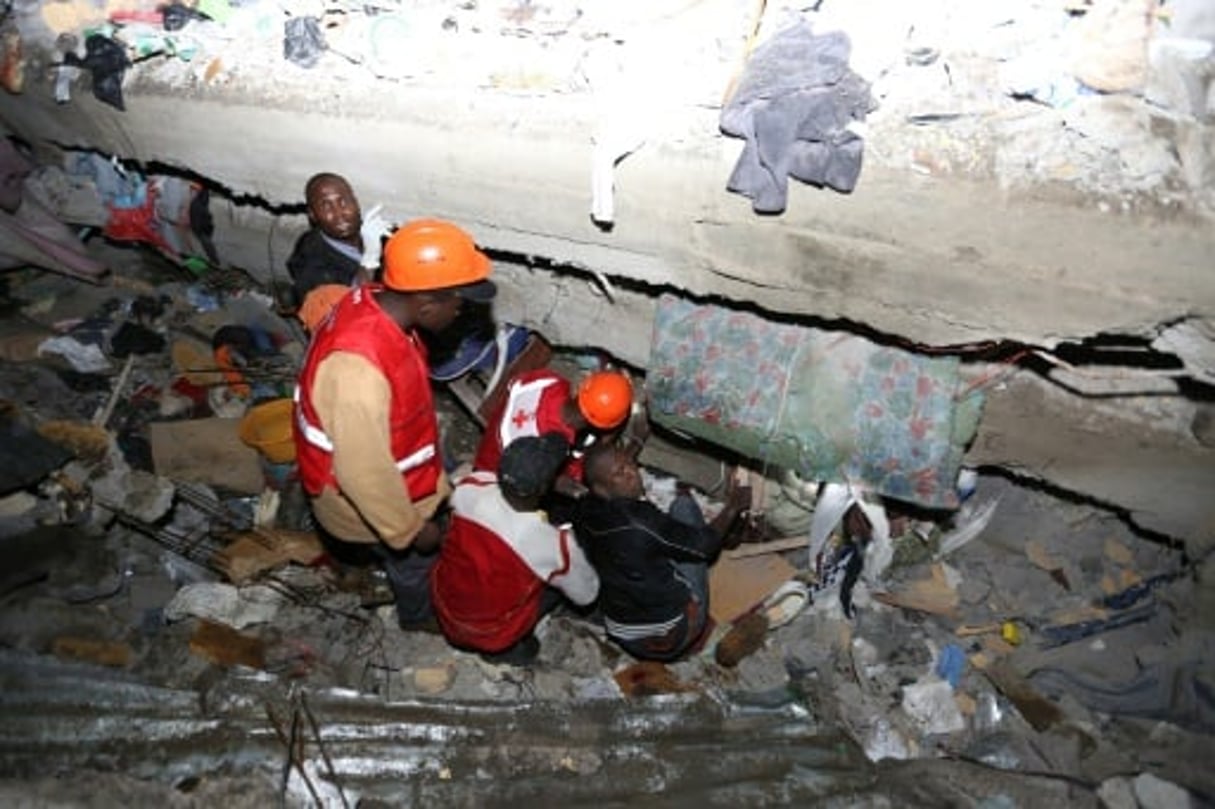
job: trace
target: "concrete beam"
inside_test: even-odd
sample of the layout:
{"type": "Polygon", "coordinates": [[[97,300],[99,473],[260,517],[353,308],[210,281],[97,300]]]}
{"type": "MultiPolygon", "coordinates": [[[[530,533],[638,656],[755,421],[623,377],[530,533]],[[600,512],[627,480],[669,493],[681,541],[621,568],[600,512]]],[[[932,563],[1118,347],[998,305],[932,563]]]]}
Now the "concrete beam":
{"type": "MultiPolygon", "coordinates": [[[[275,205],[298,203],[306,176],[323,167],[350,176],[364,204],[383,203],[398,218],[439,214],[467,225],[486,246],[593,269],[612,277],[746,301],[772,311],[848,320],[935,346],[996,337],[1046,345],[1103,332],[1150,333],[1161,323],[1187,315],[1215,316],[1215,274],[1209,272],[1215,229],[1200,223],[1107,213],[1084,201],[1015,196],[988,185],[868,167],[852,195],[793,185],[786,215],[762,218],[724,187],[740,143],[717,136],[715,110],[686,110],[687,138],[647,145],[617,167],[617,226],[607,233],[589,221],[590,139],[596,117],[589,100],[578,96],[532,97],[374,85],[347,85],[339,97],[319,92],[311,98],[259,89],[180,88],[145,75],[128,90],[125,114],[80,95],[68,105],[54,105],[48,89],[31,82],[24,96],[0,96],[0,122],[27,140],[98,149],[136,160],[177,165],[275,205]]],[[[236,247],[242,257],[255,262],[260,250],[236,247]]],[[[264,260],[251,271],[267,272],[264,260]]]]}

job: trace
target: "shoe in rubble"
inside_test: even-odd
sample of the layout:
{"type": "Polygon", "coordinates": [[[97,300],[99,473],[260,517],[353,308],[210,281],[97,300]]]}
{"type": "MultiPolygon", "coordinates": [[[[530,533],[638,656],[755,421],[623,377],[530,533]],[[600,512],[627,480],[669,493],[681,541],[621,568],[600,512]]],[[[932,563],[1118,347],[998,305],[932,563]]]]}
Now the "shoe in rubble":
{"type": "Polygon", "coordinates": [[[718,642],[715,651],[715,659],[718,664],[727,668],[732,668],[763,646],[769,627],[769,619],[764,611],[750,613],[736,621],[733,625],[718,642]]]}

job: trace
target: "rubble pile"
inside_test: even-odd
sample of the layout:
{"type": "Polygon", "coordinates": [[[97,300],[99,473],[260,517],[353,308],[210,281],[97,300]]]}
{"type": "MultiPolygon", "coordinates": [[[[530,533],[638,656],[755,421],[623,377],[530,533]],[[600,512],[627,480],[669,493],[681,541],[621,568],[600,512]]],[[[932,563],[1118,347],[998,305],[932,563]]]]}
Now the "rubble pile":
{"type": "MultiPolygon", "coordinates": [[[[699,653],[677,664],[638,663],[612,646],[591,616],[560,610],[539,627],[540,663],[528,669],[494,664],[452,648],[438,635],[398,630],[384,580],[357,560],[335,559],[317,537],[293,483],[292,464],[273,454],[273,434],[249,432],[250,414],[286,396],[301,344],[266,295],[172,278],[182,270],[163,264],[159,276],[101,289],[33,271],[8,275],[0,385],[12,450],[0,512],[0,544],[9,554],[0,625],[3,677],[25,712],[31,670],[55,662],[197,697],[187,716],[228,724],[252,698],[278,707],[239,719],[272,734],[306,718],[295,694],[331,701],[315,711],[318,739],[333,739],[343,710],[373,719],[380,710],[461,711],[461,706],[551,706],[580,735],[606,705],[631,716],[641,740],[661,732],[645,705],[720,712],[739,751],[761,738],[771,761],[794,762],[832,733],[841,734],[850,794],[889,788],[908,764],[973,767],[951,778],[978,797],[993,777],[1016,805],[1041,793],[1043,773],[1066,779],[1069,801],[1180,806],[1215,795],[1205,758],[1215,721],[1210,695],[1210,564],[1161,539],[1135,535],[1117,516],[991,475],[967,473],[958,483],[964,507],[947,515],[910,512],[894,501],[866,500],[863,519],[841,519],[810,558],[810,523],[826,503],[817,487],[765,469],[753,469],[755,539],[727,552],[713,569],[714,632],[699,653]],[[717,645],[725,629],[759,610],[767,616],[753,645],[729,659],[717,645]],[[806,739],[794,754],[758,728],[778,719],[806,739]],[[363,708],[340,702],[355,692],[363,708]]],[[[374,794],[394,783],[476,785],[481,764],[470,764],[467,742],[454,733],[421,752],[417,770],[360,774],[352,759],[370,755],[355,735],[333,745],[354,745],[326,767],[324,742],[316,740],[288,780],[297,799],[336,805],[333,789],[374,794]]],[[[0,744],[0,772],[30,778],[57,766],[102,770],[112,736],[98,726],[95,753],[58,741],[60,753],[38,758],[24,742],[0,744]]],[[[569,741],[556,764],[530,759],[525,772],[576,772],[601,789],[620,764],[621,750],[569,741]]],[[[453,400],[441,400],[450,453],[468,454],[478,429],[453,400]]],[[[269,744],[230,774],[276,773],[286,748],[269,744]]],[[[185,765],[142,762],[134,769],[153,781],[177,778],[185,765]]],[[[659,505],[675,488],[662,470],[649,470],[648,488],[659,505]]],[[[656,782],[687,790],[674,755],[656,782]]],[[[766,782],[777,792],[800,778],[793,769],[766,782]]]]}

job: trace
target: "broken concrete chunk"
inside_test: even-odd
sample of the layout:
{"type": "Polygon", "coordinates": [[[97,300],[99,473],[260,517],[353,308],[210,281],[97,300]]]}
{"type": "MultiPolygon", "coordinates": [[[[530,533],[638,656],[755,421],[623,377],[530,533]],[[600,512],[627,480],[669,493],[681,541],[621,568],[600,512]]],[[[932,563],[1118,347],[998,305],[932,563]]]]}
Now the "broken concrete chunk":
{"type": "Polygon", "coordinates": [[[456,664],[451,660],[443,664],[429,667],[415,669],[413,673],[413,683],[418,692],[431,695],[441,693],[447,690],[455,680],[457,672],[456,664]]]}
{"type": "Polygon", "coordinates": [[[1151,773],[1142,773],[1133,780],[1133,789],[1140,806],[1155,809],[1190,809],[1193,803],[1189,794],[1186,790],[1151,773]]]}
{"type": "Polygon", "coordinates": [[[1097,790],[1097,795],[1108,809],[1139,809],[1139,805],[1134,795],[1131,779],[1125,777],[1117,776],[1105,780],[1097,790]]]}
{"type": "Polygon", "coordinates": [[[39,499],[27,492],[21,491],[0,498],[0,518],[19,517],[33,510],[39,503],[39,499]]]}
{"type": "Polygon", "coordinates": [[[1148,47],[1148,69],[1144,97],[1150,103],[1177,114],[1201,119],[1213,113],[1207,108],[1208,95],[1215,72],[1215,44],[1207,40],[1175,37],[1154,38],[1148,47]]]}
{"type": "Polygon", "coordinates": [[[1099,0],[1084,16],[1075,22],[1072,31],[1072,71],[1079,80],[1089,87],[1107,93],[1132,91],[1142,87],[1147,73],[1147,46],[1153,15],[1155,0],[1099,0]]]}
{"type": "Polygon", "coordinates": [[[239,589],[229,584],[205,582],[185,585],[165,608],[165,619],[171,622],[192,616],[223,624],[238,629],[271,621],[277,613],[283,597],[271,588],[259,585],[239,589]]]}
{"type": "Polygon", "coordinates": [[[117,466],[92,484],[92,491],[96,502],[104,508],[121,513],[147,523],[154,523],[167,514],[172,505],[175,488],[171,481],[150,473],[117,466]]]}
{"type": "Polygon", "coordinates": [[[875,762],[885,759],[904,760],[912,758],[918,753],[918,746],[913,739],[906,738],[903,733],[884,718],[879,718],[873,725],[864,740],[863,745],[866,756],[869,760],[875,762]]]}
{"type": "MultiPolygon", "coordinates": [[[[1175,354],[1182,362],[1188,372],[1209,383],[1215,383],[1215,321],[1203,318],[1189,318],[1164,328],[1153,340],[1151,346],[1154,350],[1175,354]]],[[[1199,148],[1209,157],[1194,176],[1187,177],[1192,183],[1205,181],[1208,177],[1215,178],[1215,138],[1210,135],[1209,128],[1185,127],[1180,133],[1178,146],[1183,166],[1187,165],[1185,142],[1192,131],[1203,140],[1205,148],[1199,148]]]]}

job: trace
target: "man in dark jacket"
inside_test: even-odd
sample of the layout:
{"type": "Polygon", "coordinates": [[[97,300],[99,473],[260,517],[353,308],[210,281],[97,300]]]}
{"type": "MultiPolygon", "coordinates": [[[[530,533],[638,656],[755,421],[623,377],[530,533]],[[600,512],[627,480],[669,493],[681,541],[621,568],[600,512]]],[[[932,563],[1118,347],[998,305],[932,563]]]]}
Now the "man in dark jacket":
{"type": "Polygon", "coordinates": [[[319,173],[309,179],[304,190],[311,228],[298,239],[286,265],[292,278],[296,307],[301,306],[309,293],[321,285],[339,285],[347,287],[372,280],[372,276],[379,263],[381,237],[386,234],[387,228],[373,234],[367,233],[367,224],[378,217],[369,216],[365,223],[359,204],[348,182],[341,176],[330,173],[319,173]]]}
{"type": "Polygon", "coordinates": [[[688,492],[680,491],[667,514],[647,500],[635,454],[616,444],[594,445],[585,458],[584,479],[590,493],[579,502],[574,526],[600,578],[599,605],[608,635],[633,657],[662,661],[675,661],[696,644],[708,625],[708,568],[721,550],[724,537],[751,499],[748,489],[729,483],[723,508],[707,526],[698,505],[688,492]]]}

